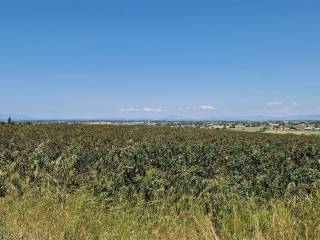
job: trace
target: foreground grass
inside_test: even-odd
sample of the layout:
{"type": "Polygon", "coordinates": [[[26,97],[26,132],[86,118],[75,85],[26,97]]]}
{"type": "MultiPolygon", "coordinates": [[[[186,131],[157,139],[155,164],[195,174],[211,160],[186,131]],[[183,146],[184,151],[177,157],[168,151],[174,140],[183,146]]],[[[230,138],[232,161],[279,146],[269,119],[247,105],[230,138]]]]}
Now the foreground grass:
{"type": "Polygon", "coordinates": [[[8,196],[0,200],[0,239],[22,239],[31,240],[50,239],[54,240],[71,239],[174,239],[197,239],[201,240],[228,239],[320,239],[320,201],[318,196],[273,201],[261,204],[252,199],[243,199],[231,200],[225,204],[219,215],[215,216],[204,214],[196,203],[183,211],[177,211],[177,208],[166,203],[158,203],[151,205],[139,204],[133,205],[120,203],[116,206],[110,207],[106,206],[86,192],[78,192],[78,193],[62,197],[54,194],[48,194],[40,197],[33,194],[27,194],[23,197],[8,196]]]}
{"type": "Polygon", "coordinates": [[[209,216],[205,216],[195,209],[186,212],[178,215],[173,208],[163,209],[144,206],[131,206],[127,204],[119,204],[118,206],[108,209],[101,203],[88,194],[82,193],[77,193],[79,194],[68,196],[64,201],[53,195],[43,196],[39,198],[31,195],[17,201],[16,197],[1,199],[0,204],[0,212],[2,237],[0,233],[0,239],[29,239],[35,240],[50,239],[54,240],[65,239],[176,239],[216,239],[209,216]]]}

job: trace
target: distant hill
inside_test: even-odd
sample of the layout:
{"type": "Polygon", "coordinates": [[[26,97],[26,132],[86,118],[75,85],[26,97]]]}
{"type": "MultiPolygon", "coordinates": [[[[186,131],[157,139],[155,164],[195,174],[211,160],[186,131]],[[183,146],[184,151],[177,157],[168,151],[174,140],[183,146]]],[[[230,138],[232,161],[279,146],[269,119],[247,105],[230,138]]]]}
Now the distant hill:
{"type": "Polygon", "coordinates": [[[314,115],[303,115],[291,116],[285,119],[286,120],[320,120],[320,114],[316,114],[314,115]]]}
{"type": "Polygon", "coordinates": [[[248,120],[259,121],[269,121],[267,120],[273,121],[280,120],[284,121],[295,120],[308,120],[315,121],[319,120],[320,122],[320,115],[315,114],[313,115],[301,115],[283,116],[258,116],[248,117],[248,120]]]}

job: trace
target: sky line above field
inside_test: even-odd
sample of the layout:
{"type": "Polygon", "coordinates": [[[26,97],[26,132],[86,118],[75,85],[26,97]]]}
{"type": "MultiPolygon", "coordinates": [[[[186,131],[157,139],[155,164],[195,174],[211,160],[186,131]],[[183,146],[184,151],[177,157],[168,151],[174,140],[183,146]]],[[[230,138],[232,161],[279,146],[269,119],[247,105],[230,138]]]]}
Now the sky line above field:
{"type": "Polygon", "coordinates": [[[240,0],[211,1],[162,0],[110,1],[58,0],[52,1],[28,0],[2,1],[0,8],[0,114],[14,114],[31,117],[54,118],[153,118],[188,117],[192,118],[258,116],[283,116],[313,114],[320,114],[320,1],[282,0],[256,1],[240,0]]]}

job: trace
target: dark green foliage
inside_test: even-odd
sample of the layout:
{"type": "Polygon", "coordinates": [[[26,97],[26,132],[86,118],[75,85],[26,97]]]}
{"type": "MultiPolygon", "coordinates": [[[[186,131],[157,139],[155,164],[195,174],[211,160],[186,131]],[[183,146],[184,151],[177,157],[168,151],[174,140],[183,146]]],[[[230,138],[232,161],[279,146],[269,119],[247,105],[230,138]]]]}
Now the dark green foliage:
{"type": "Polygon", "coordinates": [[[49,187],[68,194],[80,188],[86,188],[96,196],[103,198],[111,203],[126,200],[133,202],[142,198],[147,202],[168,198],[177,203],[188,197],[202,200],[207,208],[228,196],[256,197],[262,199],[279,198],[291,195],[311,194],[320,187],[320,138],[290,135],[275,135],[212,130],[168,128],[162,127],[111,126],[22,125],[9,127],[0,127],[0,195],[4,196],[6,192],[14,190],[23,195],[26,188],[40,192],[49,187]]]}

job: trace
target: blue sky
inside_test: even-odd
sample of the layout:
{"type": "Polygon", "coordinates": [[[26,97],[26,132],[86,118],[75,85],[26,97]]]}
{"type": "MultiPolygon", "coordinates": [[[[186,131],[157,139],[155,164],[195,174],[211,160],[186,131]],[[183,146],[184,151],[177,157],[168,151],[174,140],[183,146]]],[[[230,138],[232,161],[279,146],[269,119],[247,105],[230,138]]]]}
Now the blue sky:
{"type": "Polygon", "coordinates": [[[153,118],[171,116],[192,117],[267,115],[280,116],[320,113],[320,1],[274,0],[265,1],[227,0],[221,1],[161,0],[75,1],[12,0],[0,2],[0,112],[26,116],[50,118],[117,118],[148,117],[153,118]]]}

